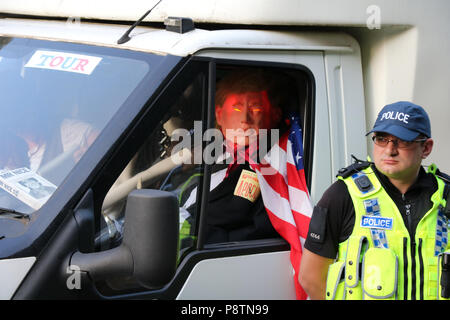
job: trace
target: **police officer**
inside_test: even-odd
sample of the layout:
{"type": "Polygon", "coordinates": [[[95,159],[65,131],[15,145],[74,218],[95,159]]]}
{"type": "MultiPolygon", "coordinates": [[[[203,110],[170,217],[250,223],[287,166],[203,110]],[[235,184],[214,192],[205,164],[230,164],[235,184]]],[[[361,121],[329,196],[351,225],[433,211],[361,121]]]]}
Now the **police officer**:
{"type": "Polygon", "coordinates": [[[299,281],[311,299],[439,299],[438,277],[438,257],[449,248],[447,238],[447,221],[443,213],[446,202],[444,198],[445,181],[438,176],[439,172],[433,164],[426,171],[420,163],[430,155],[433,147],[429,117],[423,108],[410,102],[402,101],[385,106],[380,112],[373,128],[368,134],[372,134],[373,146],[373,163],[368,161],[356,163],[339,171],[337,180],[325,193],[314,209],[300,269],[299,281]]]}

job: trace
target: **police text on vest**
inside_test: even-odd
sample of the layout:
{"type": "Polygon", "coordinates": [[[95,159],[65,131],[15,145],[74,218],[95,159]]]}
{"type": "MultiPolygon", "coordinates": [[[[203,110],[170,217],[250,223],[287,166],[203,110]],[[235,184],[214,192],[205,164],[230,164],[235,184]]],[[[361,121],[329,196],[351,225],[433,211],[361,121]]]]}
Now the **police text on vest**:
{"type": "Polygon", "coordinates": [[[393,226],[393,219],[379,216],[373,216],[363,215],[361,221],[361,227],[370,228],[380,229],[391,230],[393,226]]]}

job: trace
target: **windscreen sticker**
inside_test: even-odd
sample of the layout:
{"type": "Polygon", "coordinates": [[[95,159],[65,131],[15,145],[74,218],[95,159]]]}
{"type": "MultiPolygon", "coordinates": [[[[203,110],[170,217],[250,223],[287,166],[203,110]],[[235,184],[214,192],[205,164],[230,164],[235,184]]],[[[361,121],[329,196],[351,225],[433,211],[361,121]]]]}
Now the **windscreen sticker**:
{"type": "Polygon", "coordinates": [[[58,187],[35,172],[30,170],[29,168],[24,167],[11,170],[6,169],[0,170],[0,188],[8,192],[21,201],[36,210],[44,204],[57,188],[58,187]]]}
{"type": "Polygon", "coordinates": [[[25,65],[25,67],[48,69],[69,72],[80,73],[90,75],[95,69],[102,59],[101,57],[90,56],[71,53],[50,51],[37,50],[25,65]]]}

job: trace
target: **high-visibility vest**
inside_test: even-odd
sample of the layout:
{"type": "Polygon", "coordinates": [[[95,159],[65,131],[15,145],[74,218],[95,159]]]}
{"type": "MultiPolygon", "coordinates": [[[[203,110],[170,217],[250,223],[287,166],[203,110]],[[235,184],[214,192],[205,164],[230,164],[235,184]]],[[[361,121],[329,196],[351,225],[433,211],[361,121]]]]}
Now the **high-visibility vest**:
{"type": "Polygon", "coordinates": [[[394,202],[387,193],[370,167],[361,170],[345,178],[338,177],[346,183],[355,209],[355,224],[351,235],[347,240],[339,244],[338,256],[335,262],[329,267],[327,279],[326,299],[345,299],[349,300],[370,299],[441,299],[439,282],[440,278],[438,265],[443,252],[450,250],[447,238],[447,219],[443,213],[446,203],[443,194],[445,182],[435,175],[436,168],[433,164],[428,171],[434,175],[437,181],[438,189],[431,197],[432,207],[419,222],[413,240],[410,236],[399,210],[394,202]]]}

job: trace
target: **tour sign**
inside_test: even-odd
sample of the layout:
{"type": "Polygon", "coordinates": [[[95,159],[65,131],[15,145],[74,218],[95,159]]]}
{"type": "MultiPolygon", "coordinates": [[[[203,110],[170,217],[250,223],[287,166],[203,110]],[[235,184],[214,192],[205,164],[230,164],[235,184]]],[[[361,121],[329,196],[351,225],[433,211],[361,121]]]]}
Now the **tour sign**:
{"type": "Polygon", "coordinates": [[[90,75],[95,69],[102,59],[101,57],[90,56],[71,53],[51,51],[37,50],[25,65],[25,67],[48,69],[60,71],[80,73],[90,75]]]}

